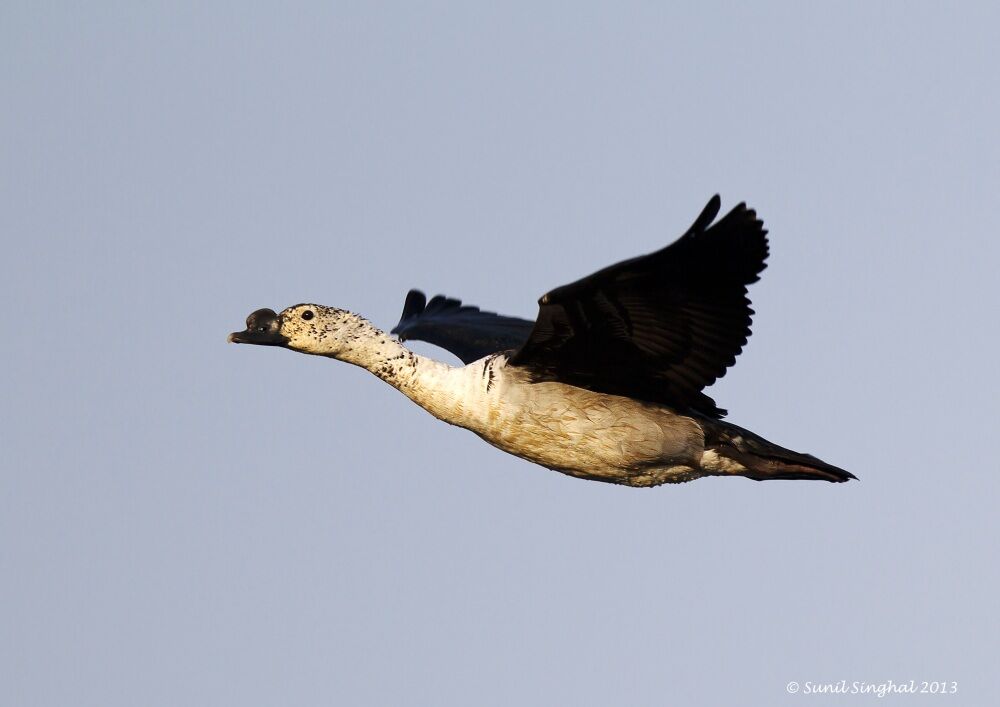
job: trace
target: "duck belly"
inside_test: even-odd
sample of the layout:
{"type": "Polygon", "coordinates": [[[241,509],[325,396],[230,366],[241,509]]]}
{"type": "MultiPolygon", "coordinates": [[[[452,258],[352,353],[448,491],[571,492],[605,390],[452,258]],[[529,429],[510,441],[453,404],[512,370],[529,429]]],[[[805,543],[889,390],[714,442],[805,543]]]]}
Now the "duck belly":
{"type": "Polygon", "coordinates": [[[517,382],[501,387],[487,399],[487,414],[474,431],[498,448],[541,465],[573,476],[622,484],[645,486],[688,480],[702,476],[699,463],[704,447],[704,433],[696,421],[662,407],[622,397],[603,394],[553,382],[532,383],[517,382]]]}

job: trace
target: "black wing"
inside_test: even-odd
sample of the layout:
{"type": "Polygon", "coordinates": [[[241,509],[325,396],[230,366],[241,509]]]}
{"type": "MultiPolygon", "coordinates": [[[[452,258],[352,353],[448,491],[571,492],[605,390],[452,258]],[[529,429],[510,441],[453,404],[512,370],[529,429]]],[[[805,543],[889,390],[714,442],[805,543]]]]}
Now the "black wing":
{"type": "Polygon", "coordinates": [[[694,224],[680,239],[660,251],[619,263],[542,296],[538,318],[527,342],[511,357],[510,364],[526,368],[536,380],[556,380],[592,390],[631,397],[717,417],[726,415],[702,390],[723,375],[748,340],[752,312],[746,286],[758,280],[768,254],[766,231],[755,212],[742,203],[712,226],[721,206],[718,194],[712,198],[694,224]]]}
{"type": "Polygon", "coordinates": [[[423,292],[413,289],[408,293],[400,320],[390,333],[398,335],[401,341],[409,339],[425,341],[441,347],[456,355],[466,364],[493,353],[518,348],[526,342],[534,324],[527,320],[480,311],[478,307],[463,305],[460,301],[439,295],[434,297],[428,303],[423,292]]]}

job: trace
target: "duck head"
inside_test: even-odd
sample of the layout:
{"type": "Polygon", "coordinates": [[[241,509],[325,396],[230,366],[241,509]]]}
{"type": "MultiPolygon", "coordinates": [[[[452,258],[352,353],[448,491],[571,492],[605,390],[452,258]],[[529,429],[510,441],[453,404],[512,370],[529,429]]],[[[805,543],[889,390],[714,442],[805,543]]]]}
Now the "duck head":
{"type": "Polygon", "coordinates": [[[259,309],[250,314],[246,321],[246,330],[229,334],[227,341],[233,343],[278,346],[309,354],[337,357],[344,347],[357,338],[358,330],[365,323],[361,318],[347,311],[316,304],[298,304],[277,313],[270,309],[259,309]]]}

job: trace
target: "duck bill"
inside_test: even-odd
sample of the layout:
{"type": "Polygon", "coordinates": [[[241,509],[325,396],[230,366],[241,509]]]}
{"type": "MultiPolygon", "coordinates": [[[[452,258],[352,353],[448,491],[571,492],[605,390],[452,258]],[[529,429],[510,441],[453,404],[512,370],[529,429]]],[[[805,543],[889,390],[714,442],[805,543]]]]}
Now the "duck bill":
{"type": "Polygon", "coordinates": [[[247,328],[243,331],[231,333],[226,340],[231,343],[250,344],[266,346],[285,346],[289,343],[289,339],[280,333],[281,323],[280,316],[270,309],[263,309],[253,312],[247,319],[247,328]]]}
{"type": "Polygon", "coordinates": [[[262,332],[256,331],[245,330],[238,332],[234,332],[228,335],[227,340],[230,343],[262,345],[263,346],[285,346],[290,342],[288,338],[275,331],[266,331],[262,332]]]}

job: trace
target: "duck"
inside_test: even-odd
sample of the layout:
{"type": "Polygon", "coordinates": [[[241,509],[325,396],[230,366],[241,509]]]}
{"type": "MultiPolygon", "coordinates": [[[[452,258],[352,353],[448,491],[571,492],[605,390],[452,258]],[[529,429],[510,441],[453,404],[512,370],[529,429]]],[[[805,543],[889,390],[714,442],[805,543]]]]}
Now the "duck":
{"type": "Polygon", "coordinates": [[[727,414],[704,391],[730,368],[750,337],[753,313],[747,287],[760,279],[769,253],[768,235],[755,211],[742,202],[717,221],[722,199],[715,194],[681,238],[658,251],[619,262],[541,296],[535,321],[496,314],[442,295],[429,299],[416,288],[407,294],[400,320],[388,333],[352,311],[314,303],[296,304],[279,312],[261,308],[248,315],[245,330],[229,334],[228,342],[273,347],[340,360],[366,369],[442,421],[471,431],[496,448],[571,477],[634,487],[650,487],[714,476],[767,480],[813,480],[844,482],[857,477],[812,455],[786,449],[723,419],[727,414]],[[453,353],[464,365],[458,366],[417,354],[404,345],[409,340],[425,341],[453,353]]]}

